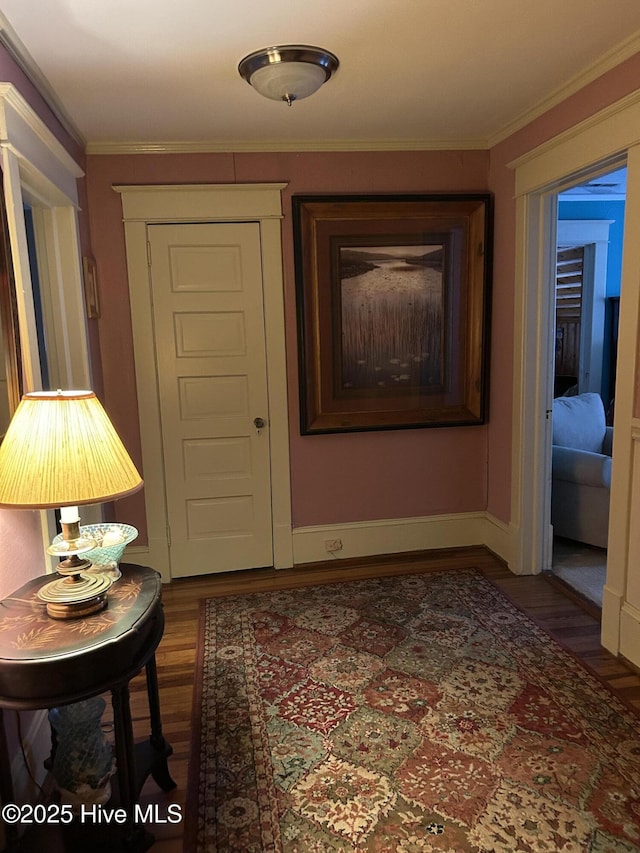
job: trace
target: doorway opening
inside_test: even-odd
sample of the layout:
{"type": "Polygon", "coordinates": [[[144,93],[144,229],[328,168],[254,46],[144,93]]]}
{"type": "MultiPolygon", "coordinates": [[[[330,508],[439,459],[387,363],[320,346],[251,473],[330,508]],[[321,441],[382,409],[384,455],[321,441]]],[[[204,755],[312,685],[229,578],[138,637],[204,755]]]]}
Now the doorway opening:
{"type": "Polygon", "coordinates": [[[551,569],[554,578],[567,587],[597,613],[601,612],[607,565],[607,537],[618,335],[618,311],[620,296],[626,185],[626,166],[570,188],[558,194],[555,293],[555,351],[553,392],[552,487],[552,522],[554,526],[551,569]],[[576,414],[575,426],[568,420],[573,409],[576,414]],[[565,442],[579,447],[567,449],[565,442]],[[593,421],[584,415],[593,412],[593,421]]]}

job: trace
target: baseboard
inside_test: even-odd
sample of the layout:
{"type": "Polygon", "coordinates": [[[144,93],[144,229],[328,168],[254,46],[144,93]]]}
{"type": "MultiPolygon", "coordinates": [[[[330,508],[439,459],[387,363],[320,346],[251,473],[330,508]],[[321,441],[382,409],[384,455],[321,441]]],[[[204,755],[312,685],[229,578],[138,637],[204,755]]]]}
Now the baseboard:
{"type": "Polygon", "coordinates": [[[601,641],[603,646],[613,655],[617,655],[619,651],[620,637],[620,615],[624,600],[623,596],[605,583],[603,590],[603,600],[601,630],[601,641]]]}
{"type": "Polygon", "coordinates": [[[125,550],[122,560],[122,562],[128,562],[140,565],[146,564],[144,561],[150,562],[150,549],[148,545],[128,545],[125,550]]]}
{"type": "Polygon", "coordinates": [[[605,583],[603,590],[603,597],[601,642],[604,648],[612,654],[620,657],[632,665],[636,669],[640,669],[640,610],[625,599],[623,595],[605,583]]]}
{"type": "Polygon", "coordinates": [[[321,562],[331,558],[340,559],[413,551],[484,545],[508,564],[511,557],[512,537],[510,527],[486,512],[475,512],[426,517],[380,520],[342,524],[313,526],[296,528],[292,532],[294,564],[321,562]],[[326,549],[326,542],[340,540],[341,548],[330,552],[326,549]]]}
{"type": "Polygon", "coordinates": [[[620,613],[620,637],[619,654],[634,665],[634,667],[640,667],[640,610],[626,602],[622,606],[620,613]]]}
{"type": "MultiPolygon", "coordinates": [[[[499,557],[513,570],[516,563],[513,528],[486,511],[468,513],[448,514],[434,516],[378,520],[340,524],[299,527],[290,532],[294,565],[321,562],[331,558],[344,559],[416,551],[472,546],[485,546],[499,557]],[[340,540],[341,549],[328,552],[325,542],[340,540]]],[[[124,561],[151,566],[161,572],[163,583],[170,580],[155,563],[152,546],[146,545],[129,545],[125,551],[124,561]]],[[[283,565],[276,568],[288,568],[292,563],[287,559],[283,565]]]]}
{"type": "Polygon", "coordinates": [[[160,573],[162,578],[162,583],[170,582],[170,576],[165,577],[161,567],[154,559],[154,555],[152,549],[149,545],[128,545],[122,558],[122,562],[151,567],[160,573]]]}
{"type": "Polygon", "coordinates": [[[517,573],[519,562],[516,545],[515,531],[511,524],[502,521],[487,511],[484,515],[482,530],[483,540],[482,544],[502,559],[512,572],[517,573]]]}

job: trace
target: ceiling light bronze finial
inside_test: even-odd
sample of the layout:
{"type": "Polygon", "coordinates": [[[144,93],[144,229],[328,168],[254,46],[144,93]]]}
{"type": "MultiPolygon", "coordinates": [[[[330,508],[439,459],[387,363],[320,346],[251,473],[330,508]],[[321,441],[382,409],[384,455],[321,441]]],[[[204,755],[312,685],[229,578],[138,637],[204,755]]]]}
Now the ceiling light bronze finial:
{"type": "Polygon", "coordinates": [[[238,66],[239,74],[258,92],[269,99],[285,101],[290,107],[295,100],[308,97],[319,89],[337,70],[340,63],[334,54],[321,48],[305,45],[287,45],[263,48],[248,55],[241,60],[238,66]]]}

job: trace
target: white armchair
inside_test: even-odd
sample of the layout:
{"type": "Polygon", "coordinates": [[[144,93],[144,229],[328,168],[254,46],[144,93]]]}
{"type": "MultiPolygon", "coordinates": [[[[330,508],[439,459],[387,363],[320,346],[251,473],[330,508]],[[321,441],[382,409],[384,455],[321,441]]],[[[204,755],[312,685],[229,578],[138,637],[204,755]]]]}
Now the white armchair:
{"type": "Polygon", "coordinates": [[[603,548],[607,547],[612,456],[613,427],[606,427],[604,407],[600,396],[593,392],[580,395],[556,398],[553,402],[552,493],[551,511],[554,534],[603,548]]]}

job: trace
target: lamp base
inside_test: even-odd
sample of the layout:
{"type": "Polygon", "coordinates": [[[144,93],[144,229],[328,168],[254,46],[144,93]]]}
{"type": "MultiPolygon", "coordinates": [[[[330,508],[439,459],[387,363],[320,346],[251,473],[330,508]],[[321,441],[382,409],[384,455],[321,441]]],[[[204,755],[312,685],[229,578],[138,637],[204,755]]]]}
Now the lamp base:
{"type": "Polygon", "coordinates": [[[82,573],[56,579],[47,584],[38,591],[38,598],[46,604],[47,612],[52,618],[65,619],[80,618],[102,610],[107,606],[107,593],[112,584],[111,579],[105,575],[91,575],[82,573]]]}
{"type": "Polygon", "coordinates": [[[80,603],[58,604],[47,603],[46,609],[49,616],[56,619],[72,619],[84,617],[98,612],[106,608],[108,602],[106,593],[105,595],[95,597],[92,601],[80,603]]]}

